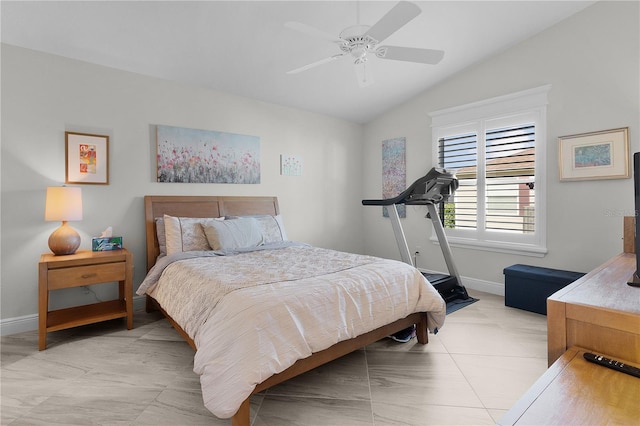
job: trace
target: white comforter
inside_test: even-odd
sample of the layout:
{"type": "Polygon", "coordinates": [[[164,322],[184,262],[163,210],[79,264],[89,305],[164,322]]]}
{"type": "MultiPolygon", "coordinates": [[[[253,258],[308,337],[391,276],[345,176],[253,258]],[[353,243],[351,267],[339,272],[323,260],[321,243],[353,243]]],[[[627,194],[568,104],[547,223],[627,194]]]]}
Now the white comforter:
{"type": "Polygon", "coordinates": [[[218,256],[211,252],[185,255],[186,259],[173,262],[169,259],[150,272],[137,294],[149,293],[174,320],[178,322],[194,341],[197,347],[193,370],[199,374],[205,406],[218,417],[227,418],[233,416],[258,383],[287,368],[297,361],[341,341],[355,337],[416,312],[428,312],[428,327],[432,332],[443,325],[446,306],[439,294],[415,268],[401,262],[299,245],[287,245],[269,250],[264,249],[232,255],[218,256]]]}

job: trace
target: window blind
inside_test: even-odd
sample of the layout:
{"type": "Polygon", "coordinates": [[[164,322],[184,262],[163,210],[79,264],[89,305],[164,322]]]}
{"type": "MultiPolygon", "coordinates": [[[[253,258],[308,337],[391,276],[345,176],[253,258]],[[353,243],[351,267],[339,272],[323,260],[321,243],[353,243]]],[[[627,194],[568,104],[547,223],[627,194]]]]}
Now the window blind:
{"type": "Polygon", "coordinates": [[[455,170],[459,183],[459,188],[451,198],[440,206],[441,218],[446,229],[477,229],[479,222],[485,230],[504,232],[528,233],[535,232],[535,124],[528,123],[520,125],[487,130],[479,139],[477,133],[472,132],[439,138],[439,167],[455,170]]]}
{"type": "Polygon", "coordinates": [[[477,177],[478,163],[478,140],[477,133],[473,132],[439,139],[439,166],[447,169],[456,170],[456,176],[459,182],[459,188],[449,200],[440,204],[440,214],[445,228],[461,229],[465,228],[476,229],[478,217],[477,177]]]}
{"type": "Polygon", "coordinates": [[[488,130],[485,135],[485,189],[486,199],[485,228],[489,230],[526,233],[535,231],[535,200],[533,191],[535,186],[535,127],[532,123],[519,126],[488,130]]]}

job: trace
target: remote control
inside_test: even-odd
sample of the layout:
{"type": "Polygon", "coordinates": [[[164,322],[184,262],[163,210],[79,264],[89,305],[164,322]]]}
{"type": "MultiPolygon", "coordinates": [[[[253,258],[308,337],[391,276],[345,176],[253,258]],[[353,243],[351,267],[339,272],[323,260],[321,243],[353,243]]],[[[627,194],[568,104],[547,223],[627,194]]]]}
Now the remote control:
{"type": "Polygon", "coordinates": [[[621,372],[640,378],[640,368],[625,364],[621,362],[611,359],[605,357],[601,355],[597,355],[592,353],[584,353],[583,355],[586,360],[599,365],[621,372]]]}

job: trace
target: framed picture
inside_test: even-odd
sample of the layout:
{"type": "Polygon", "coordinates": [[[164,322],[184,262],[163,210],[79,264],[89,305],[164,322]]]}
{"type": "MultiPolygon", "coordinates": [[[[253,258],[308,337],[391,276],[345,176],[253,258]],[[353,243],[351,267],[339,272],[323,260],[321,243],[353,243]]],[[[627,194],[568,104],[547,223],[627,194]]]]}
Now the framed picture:
{"type": "Polygon", "coordinates": [[[604,179],[618,179],[630,177],[630,165],[628,131],[628,127],[616,129],[559,137],[559,158],[560,180],[565,181],[604,179]]]}
{"type": "Polygon", "coordinates": [[[297,155],[286,155],[282,154],[280,157],[281,175],[286,176],[302,176],[303,166],[302,157],[297,155]]]}
{"type": "Polygon", "coordinates": [[[156,129],[157,147],[157,181],[169,183],[221,183],[244,184],[259,184],[261,179],[260,162],[260,138],[256,136],[236,134],[218,131],[186,128],[162,125],[158,125],[156,129]]]}
{"type": "Polygon", "coordinates": [[[109,136],[70,132],[65,132],[66,173],[64,181],[68,184],[109,184],[108,154],[109,136]]]}

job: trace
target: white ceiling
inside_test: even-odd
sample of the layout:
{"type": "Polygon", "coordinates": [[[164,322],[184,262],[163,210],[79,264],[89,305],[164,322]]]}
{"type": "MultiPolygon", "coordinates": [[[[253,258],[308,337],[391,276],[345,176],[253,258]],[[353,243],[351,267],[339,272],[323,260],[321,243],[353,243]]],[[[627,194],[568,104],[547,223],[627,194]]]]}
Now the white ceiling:
{"type": "Polygon", "coordinates": [[[364,124],[392,107],[409,99],[452,74],[526,39],[594,3],[589,1],[415,1],[423,11],[420,15],[387,39],[383,44],[445,50],[444,59],[436,66],[370,58],[369,63],[376,83],[364,88],[359,87],[351,61],[346,57],[294,75],[285,72],[341,52],[335,44],[288,29],[283,24],[288,21],[301,22],[336,36],[345,28],[358,23],[372,25],[395,5],[396,1],[169,1],[162,2],[145,1],[4,1],[0,4],[2,42],[115,68],[214,89],[268,102],[325,114],[364,124]]]}

